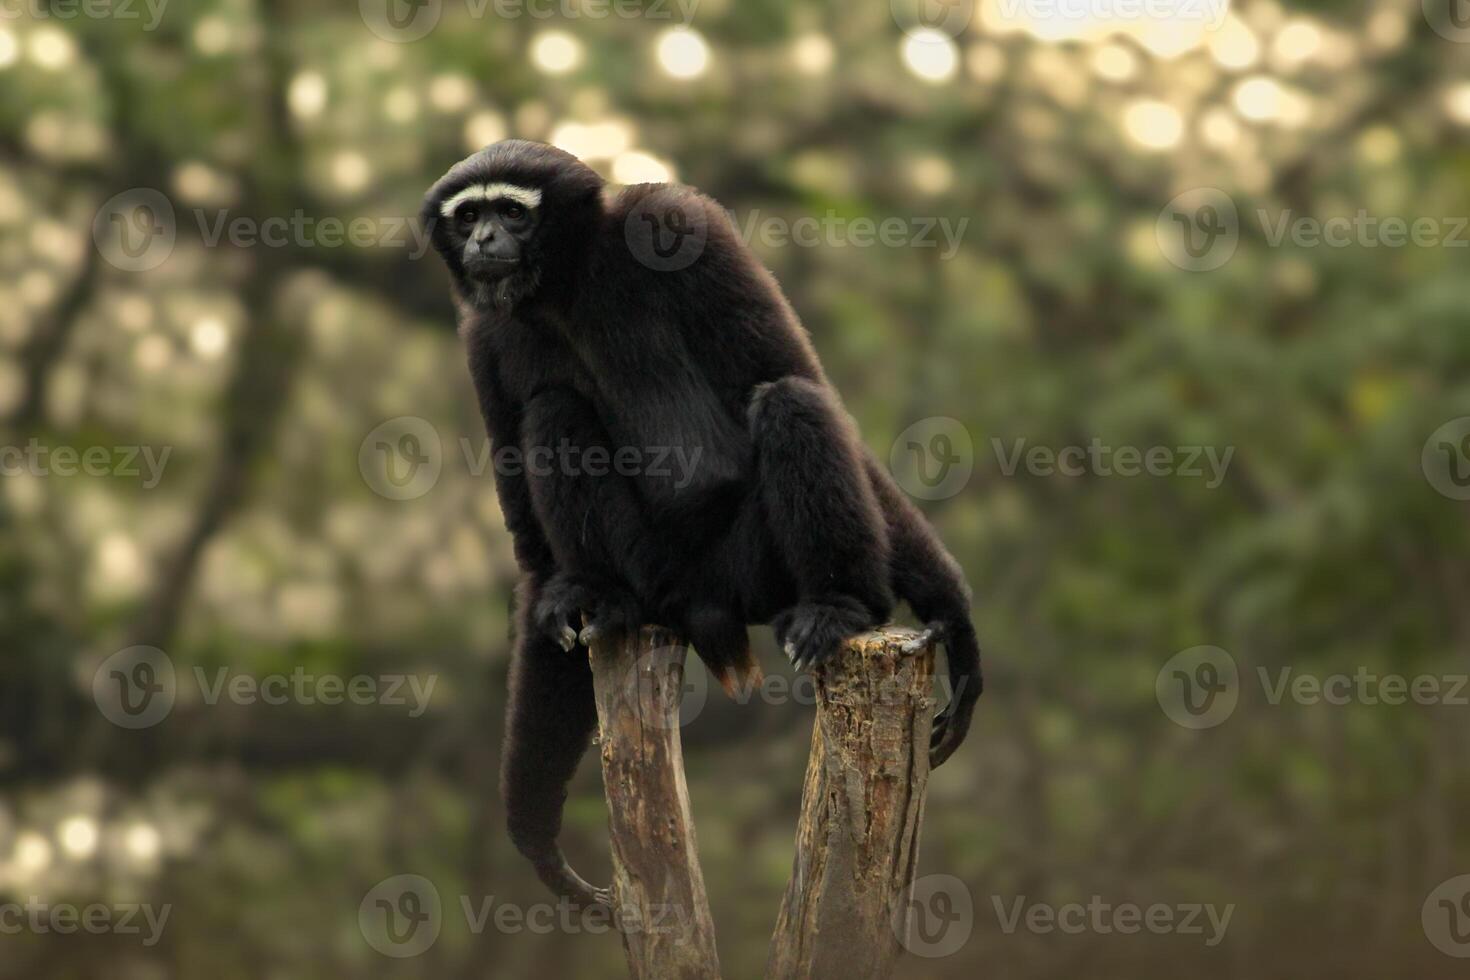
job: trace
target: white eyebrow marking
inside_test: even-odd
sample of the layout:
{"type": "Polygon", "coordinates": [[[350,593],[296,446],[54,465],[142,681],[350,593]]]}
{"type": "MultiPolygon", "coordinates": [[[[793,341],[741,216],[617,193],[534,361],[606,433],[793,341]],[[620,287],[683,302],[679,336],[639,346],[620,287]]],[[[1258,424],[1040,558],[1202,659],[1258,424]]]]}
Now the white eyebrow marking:
{"type": "Polygon", "coordinates": [[[504,198],[514,201],[529,209],[540,206],[542,194],[540,190],[506,183],[493,183],[467,186],[442,203],[440,209],[442,216],[449,217],[464,202],[474,200],[491,201],[504,198]]]}

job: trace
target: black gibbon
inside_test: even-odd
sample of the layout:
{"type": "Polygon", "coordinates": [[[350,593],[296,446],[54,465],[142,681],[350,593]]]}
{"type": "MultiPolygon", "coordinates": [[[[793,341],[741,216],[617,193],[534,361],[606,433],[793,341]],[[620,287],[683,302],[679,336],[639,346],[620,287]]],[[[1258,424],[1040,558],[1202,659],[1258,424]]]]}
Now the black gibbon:
{"type": "Polygon", "coordinates": [[[495,483],[522,570],[501,783],[511,837],[549,887],[577,903],[608,900],[567,866],[557,842],[566,787],[597,725],[585,644],[599,634],[654,621],[680,632],[727,690],[759,677],[748,646],[747,624],[769,624],[797,670],[819,664],[851,636],[885,622],[900,599],[945,642],[952,698],[934,722],[930,760],[942,764],[964,739],[982,684],[968,588],[957,563],[860,439],[790,305],[715,202],[684,186],[643,184],[612,193],[594,171],[566,152],[540,143],[507,139],[458,163],[427,192],[423,216],[451,273],[460,329],[486,427],[496,449],[495,483]],[[502,465],[506,448],[520,450],[515,465],[502,465]],[[686,466],[653,465],[674,455],[686,466]]]}

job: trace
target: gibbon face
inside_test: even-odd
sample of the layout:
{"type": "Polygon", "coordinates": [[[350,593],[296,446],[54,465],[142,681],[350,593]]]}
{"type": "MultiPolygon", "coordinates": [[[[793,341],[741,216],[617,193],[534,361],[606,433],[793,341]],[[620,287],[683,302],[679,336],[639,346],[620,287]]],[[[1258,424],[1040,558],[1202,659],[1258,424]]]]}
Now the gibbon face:
{"type": "Polygon", "coordinates": [[[439,214],[448,224],[448,232],[459,251],[461,264],[467,276],[493,283],[512,274],[521,263],[537,228],[542,195],[539,189],[504,183],[467,185],[440,204],[439,214]]]}
{"type": "Polygon", "coordinates": [[[427,193],[422,216],[432,229],[433,244],[450,269],[459,295],[477,309],[506,309],[530,295],[570,265],[599,209],[603,179],[573,156],[550,145],[510,139],[483,149],[452,167],[427,193]]]}

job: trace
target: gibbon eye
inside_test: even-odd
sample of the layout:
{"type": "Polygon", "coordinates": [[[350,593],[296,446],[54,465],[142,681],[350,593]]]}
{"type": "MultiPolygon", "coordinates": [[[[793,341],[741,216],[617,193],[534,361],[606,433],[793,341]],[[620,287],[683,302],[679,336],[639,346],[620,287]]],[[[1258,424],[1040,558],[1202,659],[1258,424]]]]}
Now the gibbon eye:
{"type": "Polygon", "coordinates": [[[461,222],[467,224],[477,223],[479,216],[478,208],[471,206],[459,208],[458,217],[461,222]]]}
{"type": "Polygon", "coordinates": [[[518,220],[524,217],[526,213],[526,209],[521,204],[511,203],[506,206],[504,210],[507,217],[513,220],[518,220]]]}

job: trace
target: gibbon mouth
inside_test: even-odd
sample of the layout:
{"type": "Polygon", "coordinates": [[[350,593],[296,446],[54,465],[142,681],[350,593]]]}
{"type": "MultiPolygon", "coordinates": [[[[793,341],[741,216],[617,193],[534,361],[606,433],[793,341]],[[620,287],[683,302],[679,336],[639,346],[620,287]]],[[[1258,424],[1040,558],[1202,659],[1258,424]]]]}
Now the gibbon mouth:
{"type": "Polygon", "coordinates": [[[486,276],[498,279],[508,275],[520,262],[519,258],[510,258],[481,255],[466,263],[466,271],[472,276],[486,276]]]}

